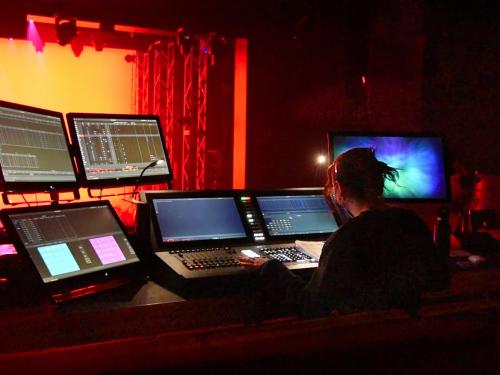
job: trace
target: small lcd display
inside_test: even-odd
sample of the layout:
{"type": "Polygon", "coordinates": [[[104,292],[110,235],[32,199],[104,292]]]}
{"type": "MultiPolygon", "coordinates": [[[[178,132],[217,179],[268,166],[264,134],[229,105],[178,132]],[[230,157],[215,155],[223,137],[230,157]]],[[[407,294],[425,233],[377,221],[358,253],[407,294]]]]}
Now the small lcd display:
{"type": "Polygon", "coordinates": [[[331,233],[338,229],[337,223],[327,204],[323,195],[316,195],[271,196],[257,196],[256,199],[263,218],[267,230],[270,236],[308,235],[313,234],[324,234],[331,233]]]}

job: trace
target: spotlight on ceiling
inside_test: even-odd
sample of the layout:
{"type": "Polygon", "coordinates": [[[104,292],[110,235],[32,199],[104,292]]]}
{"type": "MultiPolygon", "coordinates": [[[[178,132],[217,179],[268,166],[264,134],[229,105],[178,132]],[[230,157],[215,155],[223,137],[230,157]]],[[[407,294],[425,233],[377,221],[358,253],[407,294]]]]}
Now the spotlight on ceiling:
{"type": "Polygon", "coordinates": [[[56,31],[58,42],[61,46],[65,46],[66,44],[70,43],[72,39],[76,36],[77,32],[76,23],[76,19],[72,18],[73,19],[64,19],[60,17],[56,17],[55,23],[56,31]]]}

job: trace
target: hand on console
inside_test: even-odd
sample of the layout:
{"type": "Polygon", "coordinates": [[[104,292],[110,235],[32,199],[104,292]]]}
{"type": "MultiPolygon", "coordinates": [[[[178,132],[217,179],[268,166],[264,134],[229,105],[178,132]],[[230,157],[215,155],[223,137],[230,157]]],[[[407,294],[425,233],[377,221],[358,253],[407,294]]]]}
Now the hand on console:
{"type": "Polygon", "coordinates": [[[264,257],[254,257],[238,256],[237,258],[241,265],[245,267],[252,268],[258,268],[260,267],[269,261],[269,259],[264,257]]]}

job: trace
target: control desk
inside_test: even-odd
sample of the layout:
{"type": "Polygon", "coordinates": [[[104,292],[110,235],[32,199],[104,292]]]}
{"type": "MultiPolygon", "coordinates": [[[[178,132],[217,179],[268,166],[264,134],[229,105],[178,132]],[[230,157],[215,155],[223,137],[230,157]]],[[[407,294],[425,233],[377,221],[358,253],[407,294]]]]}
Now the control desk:
{"type": "Polygon", "coordinates": [[[294,270],[313,268],[318,266],[318,257],[295,246],[295,240],[324,240],[339,227],[339,222],[331,212],[320,189],[281,189],[283,190],[263,191],[233,190],[227,191],[184,191],[142,192],[138,213],[138,237],[142,243],[151,243],[151,254],[165,264],[182,278],[191,279],[239,274],[248,272],[238,261],[238,256],[257,257],[265,257],[283,262],[287,268],[294,270]]]}

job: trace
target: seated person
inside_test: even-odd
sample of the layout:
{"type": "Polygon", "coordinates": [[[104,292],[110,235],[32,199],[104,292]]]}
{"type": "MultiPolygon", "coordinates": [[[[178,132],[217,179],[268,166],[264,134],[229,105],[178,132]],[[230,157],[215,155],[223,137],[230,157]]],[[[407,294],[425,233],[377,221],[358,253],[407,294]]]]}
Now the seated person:
{"type": "Polygon", "coordinates": [[[289,304],[292,311],[306,318],[330,315],[334,311],[344,314],[362,311],[401,308],[413,315],[419,310],[421,292],[446,288],[449,283],[447,260],[440,256],[434,245],[430,231],[417,215],[410,210],[386,206],[382,197],[385,178],[395,182],[399,174],[395,169],[376,159],[372,149],[358,148],[347,151],[339,156],[328,169],[325,194],[333,206],[347,213],[352,217],[329,237],[323,248],[318,267],[307,282],[292,273],[278,261],[261,258],[239,258],[242,265],[260,268],[259,282],[263,287],[265,297],[269,303],[283,299],[289,304]]]}

